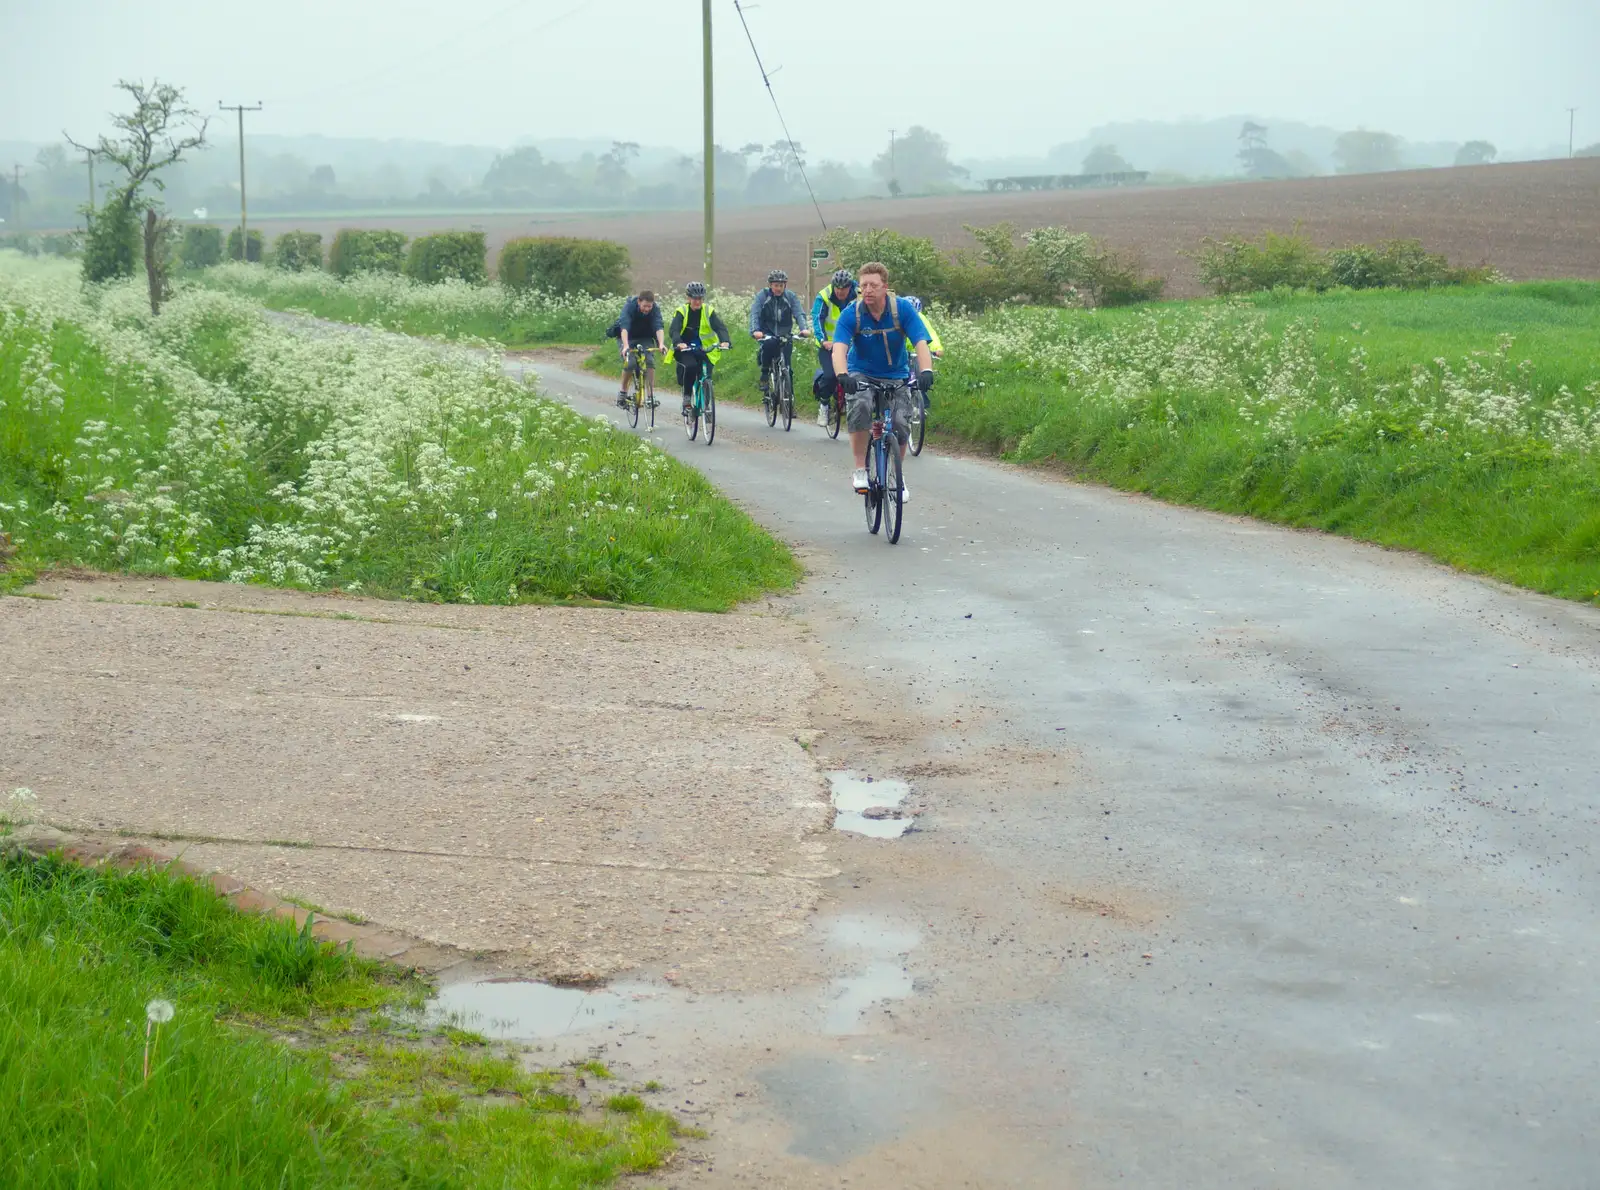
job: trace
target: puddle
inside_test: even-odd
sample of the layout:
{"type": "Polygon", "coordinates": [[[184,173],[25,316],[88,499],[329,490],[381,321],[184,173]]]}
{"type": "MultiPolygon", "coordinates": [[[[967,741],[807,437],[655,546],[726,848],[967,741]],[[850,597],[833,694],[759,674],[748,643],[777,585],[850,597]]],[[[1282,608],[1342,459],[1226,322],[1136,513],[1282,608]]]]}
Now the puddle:
{"type": "Polygon", "coordinates": [[[622,1036],[639,1027],[651,1034],[663,1032],[681,1037],[699,1033],[748,1041],[777,1032],[832,1036],[866,1035],[880,1031],[872,1010],[883,1003],[908,999],[915,991],[908,955],[922,942],[920,932],[875,914],[850,914],[825,922],[826,948],[837,958],[835,978],[777,993],[707,994],[640,980],[594,988],[562,987],[512,976],[472,979],[443,986],[425,1008],[424,1021],[430,1026],[453,1025],[497,1040],[550,1043],[569,1037],[572,1044],[586,1044],[597,1033],[618,1029],[622,1036]]]}
{"type": "Polygon", "coordinates": [[[921,934],[915,930],[893,927],[879,917],[848,915],[835,920],[829,932],[832,949],[865,953],[869,960],[852,975],[837,977],[829,985],[824,1008],[823,1032],[830,1035],[848,1035],[867,1031],[862,1019],[868,1009],[883,1002],[908,998],[914,990],[914,980],[907,968],[906,955],[921,942],[921,934]]]}
{"type": "Polygon", "coordinates": [[[494,979],[444,986],[426,1008],[429,1023],[449,1022],[499,1040],[541,1040],[581,1032],[647,1014],[662,994],[644,986],[618,985],[597,989],[568,988],[519,979],[494,979]]]}
{"type": "Polygon", "coordinates": [[[913,817],[888,816],[885,812],[897,810],[910,792],[910,784],[902,780],[890,778],[875,779],[849,770],[828,773],[835,811],[834,828],[876,838],[898,838],[913,825],[913,817]]]}

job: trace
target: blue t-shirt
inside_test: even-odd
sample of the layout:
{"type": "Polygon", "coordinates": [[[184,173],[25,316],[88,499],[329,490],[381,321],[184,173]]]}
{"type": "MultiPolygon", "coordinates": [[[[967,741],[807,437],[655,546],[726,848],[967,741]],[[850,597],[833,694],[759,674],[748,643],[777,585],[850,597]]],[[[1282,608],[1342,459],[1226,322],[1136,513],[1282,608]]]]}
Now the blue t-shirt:
{"type": "Polygon", "coordinates": [[[929,334],[921,315],[906,298],[896,296],[901,331],[893,331],[894,315],[886,304],[881,318],[875,319],[862,302],[854,302],[841,311],[834,330],[834,340],[848,342],[848,366],[850,371],[879,379],[901,379],[908,373],[908,344],[928,340],[929,334]]]}

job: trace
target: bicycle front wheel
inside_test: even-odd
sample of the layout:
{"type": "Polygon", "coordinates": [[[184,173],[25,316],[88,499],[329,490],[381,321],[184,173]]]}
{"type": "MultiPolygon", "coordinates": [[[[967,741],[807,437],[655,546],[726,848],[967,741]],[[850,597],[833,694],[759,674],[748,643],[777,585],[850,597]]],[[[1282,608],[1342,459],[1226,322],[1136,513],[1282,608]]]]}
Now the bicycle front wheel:
{"type": "Polygon", "coordinates": [[[864,496],[864,511],[868,532],[877,535],[881,524],[883,512],[883,489],[879,480],[879,471],[880,463],[878,442],[869,444],[867,456],[868,489],[864,496]]]}
{"type": "Polygon", "coordinates": [[[632,391],[622,403],[625,417],[631,427],[637,427],[639,415],[639,395],[640,389],[636,379],[636,383],[632,391]]]}
{"type": "Polygon", "coordinates": [[[902,464],[899,451],[892,444],[888,447],[887,462],[887,479],[883,494],[886,522],[884,535],[890,544],[897,543],[900,538],[904,512],[902,464]]]}
{"type": "Polygon", "coordinates": [[[702,390],[703,380],[696,383],[690,402],[687,405],[683,415],[686,434],[690,441],[694,441],[698,434],[700,422],[700,410],[702,399],[702,390]]]}
{"type": "Polygon", "coordinates": [[[837,439],[845,420],[844,400],[836,393],[828,399],[827,424],[827,434],[832,439],[837,439]]]}
{"type": "Polygon", "coordinates": [[[919,456],[924,444],[928,413],[926,396],[919,392],[914,394],[912,415],[909,428],[910,434],[910,451],[913,456],[919,456]]]}
{"type": "Polygon", "coordinates": [[[774,425],[777,419],[779,402],[778,396],[781,380],[779,374],[781,365],[773,367],[767,377],[768,386],[762,397],[763,408],[769,427],[774,425]]]}
{"type": "Polygon", "coordinates": [[[782,382],[778,395],[784,431],[788,432],[791,428],[794,415],[793,374],[788,367],[783,367],[782,382]]]}
{"type": "Polygon", "coordinates": [[[713,382],[708,376],[704,382],[704,405],[702,416],[705,433],[705,443],[708,447],[714,440],[716,429],[716,407],[713,382]]]}
{"type": "Polygon", "coordinates": [[[655,423],[655,412],[657,404],[654,389],[652,376],[647,383],[647,397],[645,403],[648,418],[647,425],[647,430],[653,430],[655,423]]]}

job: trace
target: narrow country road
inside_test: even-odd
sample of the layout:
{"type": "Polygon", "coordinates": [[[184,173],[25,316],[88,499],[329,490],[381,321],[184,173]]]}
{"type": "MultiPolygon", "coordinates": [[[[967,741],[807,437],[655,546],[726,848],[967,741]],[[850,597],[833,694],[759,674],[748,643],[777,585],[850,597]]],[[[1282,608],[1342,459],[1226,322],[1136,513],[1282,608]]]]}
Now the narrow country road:
{"type": "MultiPolygon", "coordinates": [[[[879,922],[911,981],[887,991],[842,1043],[763,1035],[764,1025],[709,1027],[699,1043],[738,1049],[758,1090],[736,1103],[706,1185],[1285,1187],[1591,1187],[1600,1182],[1600,613],[1465,578],[1409,556],[1146,501],[997,464],[926,453],[907,468],[914,497],[898,547],[866,534],[844,447],[804,419],[787,435],[729,404],[713,448],[689,442],[673,420],[654,439],[701,471],[804,555],[813,574],[794,601],[836,686],[838,723],[823,722],[823,765],[913,779],[918,829],[895,841],[841,837],[840,922],[879,922]]],[[[545,389],[592,413],[605,410],[615,383],[538,363],[545,389]]]]}

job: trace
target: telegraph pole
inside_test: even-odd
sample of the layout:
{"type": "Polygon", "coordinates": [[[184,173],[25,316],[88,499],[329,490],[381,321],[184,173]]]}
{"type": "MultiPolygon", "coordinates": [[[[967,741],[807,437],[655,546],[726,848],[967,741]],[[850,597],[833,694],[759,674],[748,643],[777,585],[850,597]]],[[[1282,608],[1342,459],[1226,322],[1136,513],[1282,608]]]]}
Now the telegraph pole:
{"type": "Polygon", "coordinates": [[[704,181],[703,212],[704,253],[703,264],[703,279],[708,288],[713,284],[715,211],[713,95],[711,0],[702,0],[703,114],[703,177],[704,181]]]}
{"type": "Polygon", "coordinates": [[[95,211],[95,205],[96,195],[94,177],[94,160],[95,154],[93,150],[86,149],[85,154],[88,173],[89,195],[86,224],[91,227],[95,211]]]}
{"type": "Polygon", "coordinates": [[[243,114],[247,111],[261,111],[263,105],[259,102],[254,106],[240,105],[226,105],[219,101],[219,109],[236,111],[238,118],[240,185],[240,199],[241,263],[248,263],[248,243],[247,210],[245,179],[245,158],[243,114]]]}
{"type": "Polygon", "coordinates": [[[1576,107],[1568,107],[1569,118],[1569,159],[1574,158],[1575,146],[1574,136],[1575,126],[1575,117],[1576,107]]]}
{"type": "Polygon", "coordinates": [[[896,129],[890,129],[891,144],[890,145],[890,181],[894,183],[897,179],[895,164],[895,143],[896,129]]]}

